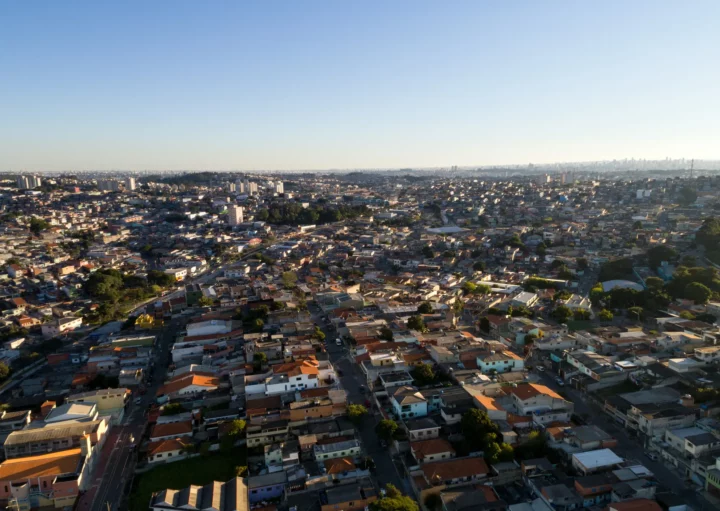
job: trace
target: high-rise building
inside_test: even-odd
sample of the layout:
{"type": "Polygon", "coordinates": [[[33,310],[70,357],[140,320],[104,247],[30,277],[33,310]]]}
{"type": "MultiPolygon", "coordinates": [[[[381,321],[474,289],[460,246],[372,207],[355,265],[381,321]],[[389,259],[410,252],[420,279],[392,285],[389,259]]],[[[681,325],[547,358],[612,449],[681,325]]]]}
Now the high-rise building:
{"type": "Polygon", "coordinates": [[[113,180],[99,180],[97,184],[100,191],[120,191],[120,182],[113,180]]]}
{"type": "Polygon", "coordinates": [[[245,182],[245,192],[250,195],[259,193],[258,192],[258,187],[257,183],[251,182],[247,179],[245,182]]]}
{"type": "Polygon", "coordinates": [[[278,181],[274,186],[275,190],[275,193],[279,194],[283,194],[284,192],[284,185],[282,181],[278,181]]]}
{"type": "Polygon", "coordinates": [[[243,213],[243,207],[235,205],[229,207],[228,214],[228,219],[229,225],[233,226],[241,224],[244,220],[243,213]]]}
{"type": "Polygon", "coordinates": [[[135,191],[136,187],[136,181],[134,177],[127,177],[125,180],[125,187],[126,191],[135,191]]]}
{"type": "Polygon", "coordinates": [[[235,184],[236,186],[236,192],[242,194],[246,193],[246,187],[244,182],[240,179],[238,179],[235,184]]]}
{"type": "Polygon", "coordinates": [[[231,182],[229,183],[228,183],[226,187],[228,192],[233,193],[236,191],[236,184],[231,182]]]}
{"type": "Polygon", "coordinates": [[[17,178],[17,185],[19,189],[33,189],[41,186],[42,182],[41,178],[37,176],[31,175],[19,175],[17,178]]]}

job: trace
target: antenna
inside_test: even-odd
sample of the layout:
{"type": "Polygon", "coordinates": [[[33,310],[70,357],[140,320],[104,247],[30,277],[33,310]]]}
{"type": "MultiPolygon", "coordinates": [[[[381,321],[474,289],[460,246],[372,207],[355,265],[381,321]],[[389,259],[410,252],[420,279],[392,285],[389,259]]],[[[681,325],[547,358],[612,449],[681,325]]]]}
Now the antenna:
{"type": "Polygon", "coordinates": [[[689,178],[692,179],[693,179],[694,165],[694,159],[691,160],[691,165],[689,178]]]}

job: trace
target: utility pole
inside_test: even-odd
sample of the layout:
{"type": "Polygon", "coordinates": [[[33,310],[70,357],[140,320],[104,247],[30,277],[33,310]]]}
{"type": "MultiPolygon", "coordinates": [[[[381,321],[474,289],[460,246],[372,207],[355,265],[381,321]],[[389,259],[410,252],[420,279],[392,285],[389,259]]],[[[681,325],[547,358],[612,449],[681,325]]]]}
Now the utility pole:
{"type": "Polygon", "coordinates": [[[691,160],[691,165],[689,178],[692,179],[693,179],[694,169],[694,159],[691,160]]]}

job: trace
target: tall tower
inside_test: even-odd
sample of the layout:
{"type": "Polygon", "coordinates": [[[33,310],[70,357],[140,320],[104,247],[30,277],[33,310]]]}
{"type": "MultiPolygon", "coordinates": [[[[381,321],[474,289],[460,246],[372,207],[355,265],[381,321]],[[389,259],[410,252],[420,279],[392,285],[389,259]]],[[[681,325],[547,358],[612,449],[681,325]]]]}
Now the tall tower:
{"type": "Polygon", "coordinates": [[[136,187],[136,181],[134,177],[127,177],[125,180],[125,187],[126,191],[135,191],[136,187]]]}
{"type": "Polygon", "coordinates": [[[243,207],[234,205],[229,207],[228,214],[228,219],[229,225],[234,226],[241,224],[244,220],[243,211],[243,207]]]}

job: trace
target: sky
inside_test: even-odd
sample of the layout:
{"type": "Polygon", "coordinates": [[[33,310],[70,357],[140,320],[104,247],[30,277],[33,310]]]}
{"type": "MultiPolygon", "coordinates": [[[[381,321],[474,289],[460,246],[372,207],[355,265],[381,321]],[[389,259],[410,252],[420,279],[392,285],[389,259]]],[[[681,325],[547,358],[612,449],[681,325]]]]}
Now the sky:
{"type": "Polygon", "coordinates": [[[52,1],[20,2],[0,1],[0,171],[117,170],[303,170],[472,166],[638,158],[720,158],[720,2],[700,0],[689,2],[650,0],[583,2],[547,0],[351,1],[288,0],[238,1],[52,1]]]}

